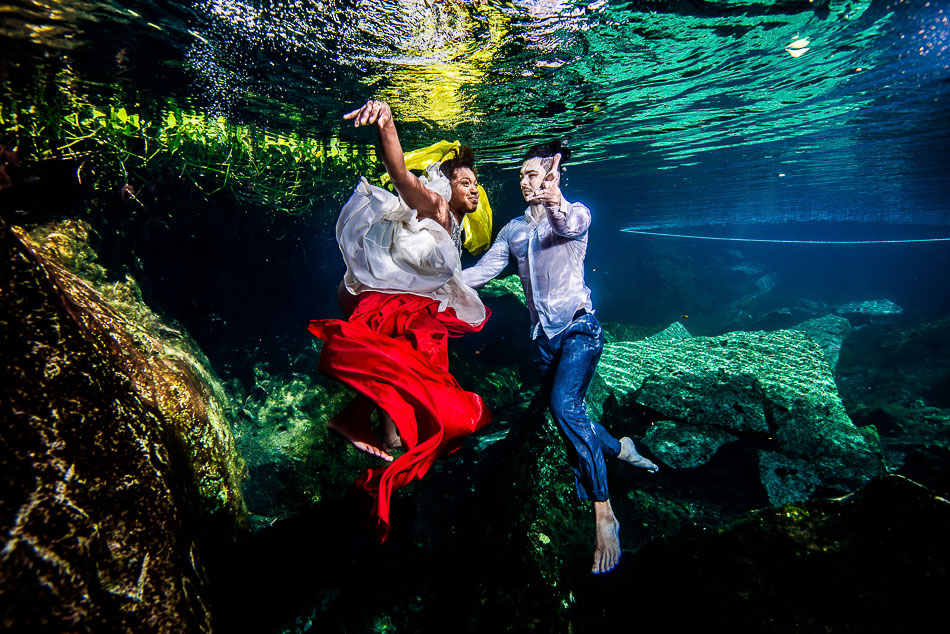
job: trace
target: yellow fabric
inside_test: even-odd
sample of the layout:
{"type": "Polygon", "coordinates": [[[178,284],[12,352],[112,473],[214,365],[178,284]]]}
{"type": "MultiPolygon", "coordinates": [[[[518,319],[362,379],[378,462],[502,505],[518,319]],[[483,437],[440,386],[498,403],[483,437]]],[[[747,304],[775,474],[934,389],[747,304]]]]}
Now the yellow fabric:
{"type": "Polygon", "coordinates": [[[424,170],[432,164],[437,162],[441,162],[449,153],[454,151],[461,147],[459,140],[454,142],[440,141],[431,146],[408,152],[404,154],[407,169],[417,169],[424,170]]]}
{"type": "MultiPolygon", "coordinates": [[[[459,148],[461,145],[459,141],[452,142],[440,141],[433,145],[423,148],[404,153],[404,161],[408,170],[424,170],[432,164],[437,162],[441,162],[447,154],[459,148]]],[[[382,182],[384,185],[388,183],[390,179],[388,172],[382,176],[382,182]]]]}
{"type": "MultiPolygon", "coordinates": [[[[479,202],[476,210],[464,216],[462,224],[465,235],[463,246],[474,256],[485,249],[490,243],[492,231],[492,212],[485,190],[479,185],[479,202]]],[[[404,153],[404,159],[408,170],[424,170],[434,163],[441,162],[447,155],[460,147],[460,142],[440,141],[430,146],[404,153]]],[[[381,182],[385,185],[390,179],[388,174],[384,174],[381,182]]]]}
{"type": "Polygon", "coordinates": [[[491,241],[492,229],[492,211],[485,190],[479,184],[479,200],[477,208],[474,212],[467,214],[463,217],[462,227],[465,232],[464,246],[470,254],[475,255],[487,248],[491,241]]]}

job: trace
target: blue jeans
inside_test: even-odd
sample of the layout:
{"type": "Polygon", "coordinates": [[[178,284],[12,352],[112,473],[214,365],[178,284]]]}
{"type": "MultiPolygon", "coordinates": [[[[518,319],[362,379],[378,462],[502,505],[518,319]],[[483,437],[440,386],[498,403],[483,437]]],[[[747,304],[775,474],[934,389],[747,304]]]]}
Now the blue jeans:
{"type": "Polygon", "coordinates": [[[568,460],[575,474],[578,497],[604,502],[609,499],[605,461],[604,456],[616,457],[620,452],[620,442],[588,417],[584,398],[602,352],[604,338],[600,323],[592,314],[586,313],[573,321],[564,331],[549,339],[542,330],[534,342],[534,362],[540,374],[542,388],[547,396],[551,413],[567,443],[568,460]]]}

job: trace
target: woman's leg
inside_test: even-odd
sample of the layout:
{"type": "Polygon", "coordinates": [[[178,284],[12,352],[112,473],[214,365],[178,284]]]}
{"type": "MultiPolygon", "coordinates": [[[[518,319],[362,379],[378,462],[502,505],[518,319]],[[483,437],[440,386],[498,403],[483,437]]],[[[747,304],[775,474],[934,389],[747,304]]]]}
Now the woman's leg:
{"type": "Polygon", "coordinates": [[[379,438],[371,427],[370,416],[376,405],[373,401],[362,395],[358,395],[342,410],[328,422],[327,427],[342,436],[359,450],[387,461],[392,461],[393,457],[384,450],[379,438]]]}

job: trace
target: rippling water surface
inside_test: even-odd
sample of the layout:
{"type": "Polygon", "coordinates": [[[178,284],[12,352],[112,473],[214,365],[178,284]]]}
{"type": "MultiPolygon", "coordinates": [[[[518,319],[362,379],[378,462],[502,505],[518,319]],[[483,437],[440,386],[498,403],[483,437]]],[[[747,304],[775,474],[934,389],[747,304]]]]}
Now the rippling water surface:
{"type": "Polygon", "coordinates": [[[583,195],[603,196],[605,183],[611,186],[609,225],[614,228],[651,229],[799,221],[878,222],[928,226],[917,237],[938,237],[948,222],[948,123],[950,119],[950,2],[901,0],[692,0],[463,2],[455,0],[366,1],[194,0],[190,3],[153,1],[19,0],[3,7],[2,46],[9,54],[7,73],[60,56],[89,93],[132,87],[142,99],[177,98],[204,112],[272,130],[294,130],[325,138],[338,133],[358,144],[374,143],[371,132],[346,130],[339,116],[370,96],[391,102],[410,146],[452,136],[475,145],[488,175],[505,182],[525,147],[538,140],[562,136],[577,149],[568,184],[583,195]]]}

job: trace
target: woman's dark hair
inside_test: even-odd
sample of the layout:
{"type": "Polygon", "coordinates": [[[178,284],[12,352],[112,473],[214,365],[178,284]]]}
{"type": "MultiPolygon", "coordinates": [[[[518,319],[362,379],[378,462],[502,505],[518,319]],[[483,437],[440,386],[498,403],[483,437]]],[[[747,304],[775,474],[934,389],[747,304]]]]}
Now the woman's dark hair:
{"type": "Polygon", "coordinates": [[[533,158],[552,159],[556,154],[561,153],[560,165],[562,165],[568,160],[571,155],[571,149],[563,145],[560,140],[555,140],[548,143],[532,147],[524,157],[523,162],[533,158]]]}
{"type": "Polygon", "coordinates": [[[474,165],[475,157],[472,148],[464,145],[456,149],[452,158],[445,160],[441,163],[440,170],[447,178],[451,179],[456,171],[461,168],[470,168],[477,176],[477,172],[474,165]]]}

